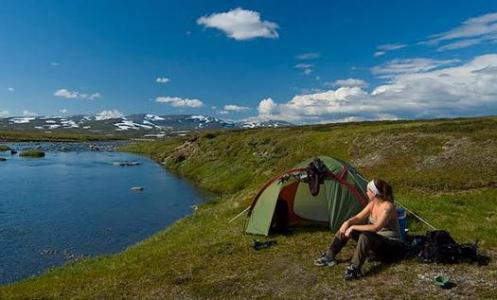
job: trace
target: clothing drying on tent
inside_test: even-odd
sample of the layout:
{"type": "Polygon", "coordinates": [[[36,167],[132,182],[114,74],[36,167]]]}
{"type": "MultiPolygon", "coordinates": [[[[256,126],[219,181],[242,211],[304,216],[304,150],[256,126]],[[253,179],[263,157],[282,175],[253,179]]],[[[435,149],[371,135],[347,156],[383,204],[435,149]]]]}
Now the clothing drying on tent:
{"type": "Polygon", "coordinates": [[[272,226],[281,227],[308,224],[327,224],[332,231],[337,231],[344,221],[361,211],[367,203],[366,188],[368,181],[346,162],[335,158],[321,156],[315,159],[309,159],[280,175],[268,181],[259,192],[255,198],[249,210],[246,232],[253,234],[268,235],[272,226]]]}

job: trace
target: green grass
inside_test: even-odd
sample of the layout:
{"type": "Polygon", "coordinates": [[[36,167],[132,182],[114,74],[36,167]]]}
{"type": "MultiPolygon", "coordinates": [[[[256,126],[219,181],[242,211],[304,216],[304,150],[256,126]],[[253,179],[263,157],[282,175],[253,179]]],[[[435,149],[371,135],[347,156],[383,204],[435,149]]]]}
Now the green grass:
{"type": "MultiPolygon", "coordinates": [[[[316,125],[291,128],[244,130],[211,133],[159,142],[150,142],[131,145],[124,150],[150,156],[170,170],[196,183],[199,187],[217,193],[215,197],[192,215],[117,255],[89,259],[57,268],[43,275],[0,288],[0,298],[220,298],[417,298],[421,299],[460,298],[497,298],[497,234],[497,121],[495,117],[469,119],[397,122],[374,122],[347,124],[316,125]],[[458,241],[467,242],[479,239],[482,250],[494,259],[488,267],[463,264],[448,266],[422,264],[412,260],[385,267],[368,262],[363,270],[370,275],[357,282],[344,282],[341,277],[346,263],[333,268],[321,269],[312,266],[312,261],[320,251],[327,247],[332,234],[326,229],[301,228],[291,235],[270,237],[278,241],[276,247],[256,252],[250,246],[253,236],[243,235],[243,217],[229,226],[228,221],[249,205],[259,188],[266,180],[303,160],[316,155],[328,155],[348,160],[368,177],[379,177],[393,183],[397,200],[424,217],[435,227],[449,230],[458,241]],[[439,272],[447,273],[458,285],[447,291],[436,287],[429,280],[439,272]]],[[[411,219],[410,228],[415,233],[423,233],[427,228],[411,219]]],[[[350,257],[353,248],[353,243],[345,248],[342,258],[350,257]]]]}
{"type": "Polygon", "coordinates": [[[37,149],[27,149],[29,150],[25,150],[20,153],[19,156],[24,157],[29,157],[38,158],[43,157],[45,156],[45,152],[41,150],[37,149]]]}
{"type": "Polygon", "coordinates": [[[6,145],[1,145],[0,143],[0,152],[10,151],[12,149],[6,145]]]}
{"type": "Polygon", "coordinates": [[[114,140],[125,139],[125,137],[110,137],[103,135],[96,134],[78,133],[63,132],[55,133],[48,133],[37,131],[25,131],[17,130],[1,131],[0,129],[0,141],[44,141],[48,142],[63,141],[71,142],[69,141],[99,141],[114,140]]]}

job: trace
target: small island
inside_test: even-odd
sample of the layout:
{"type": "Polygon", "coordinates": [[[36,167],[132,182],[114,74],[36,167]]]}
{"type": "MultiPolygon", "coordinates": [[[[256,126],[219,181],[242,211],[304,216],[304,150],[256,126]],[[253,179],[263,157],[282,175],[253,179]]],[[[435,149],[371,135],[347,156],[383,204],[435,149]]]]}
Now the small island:
{"type": "Polygon", "coordinates": [[[11,149],[9,146],[5,145],[0,145],[0,152],[10,151],[11,149]]]}
{"type": "Polygon", "coordinates": [[[20,153],[19,156],[24,157],[29,157],[38,158],[43,157],[45,156],[45,152],[41,150],[37,149],[28,149],[30,150],[25,150],[20,153]]]}

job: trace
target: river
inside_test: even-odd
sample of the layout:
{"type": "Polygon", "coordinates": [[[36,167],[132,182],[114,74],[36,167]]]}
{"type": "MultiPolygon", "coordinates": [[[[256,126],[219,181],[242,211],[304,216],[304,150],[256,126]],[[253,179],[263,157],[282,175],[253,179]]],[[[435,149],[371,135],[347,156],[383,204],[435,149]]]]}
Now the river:
{"type": "MultiPolygon", "coordinates": [[[[41,273],[49,268],[80,259],[93,256],[117,253],[159,231],[182,217],[192,213],[194,206],[204,200],[204,195],[188,182],[169,173],[154,161],[142,156],[125,153],[81,150],[87,148],[75,147],[79,151],[70,151],[71,147],[58,152],[52,144],[39,144],[38,147],[49,150],[44,158],[22,158],[9,152],[0,152],[7,161],[0,161],[0,284],[9,283],[41,273]],[[124,163],[134,166],[119,166],[124,163]],[[142,187],[141,191],[131,187],[142,187]]],[[[34,145],[22,143],[9,145],[15,149],[28,148],[34,145]]]]}

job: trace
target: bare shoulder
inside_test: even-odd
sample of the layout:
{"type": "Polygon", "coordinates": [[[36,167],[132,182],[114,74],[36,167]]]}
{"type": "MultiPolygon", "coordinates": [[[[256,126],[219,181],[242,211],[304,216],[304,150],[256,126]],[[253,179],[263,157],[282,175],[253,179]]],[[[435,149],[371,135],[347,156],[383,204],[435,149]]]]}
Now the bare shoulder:
{"type": "Polygon", "coordinates": [[[395,207],[393,203],[386,201],[385,200],[383,204],[382,202],[382,210],[383,210],[388,213],[391,213],[394,209],[395,207]]]}

